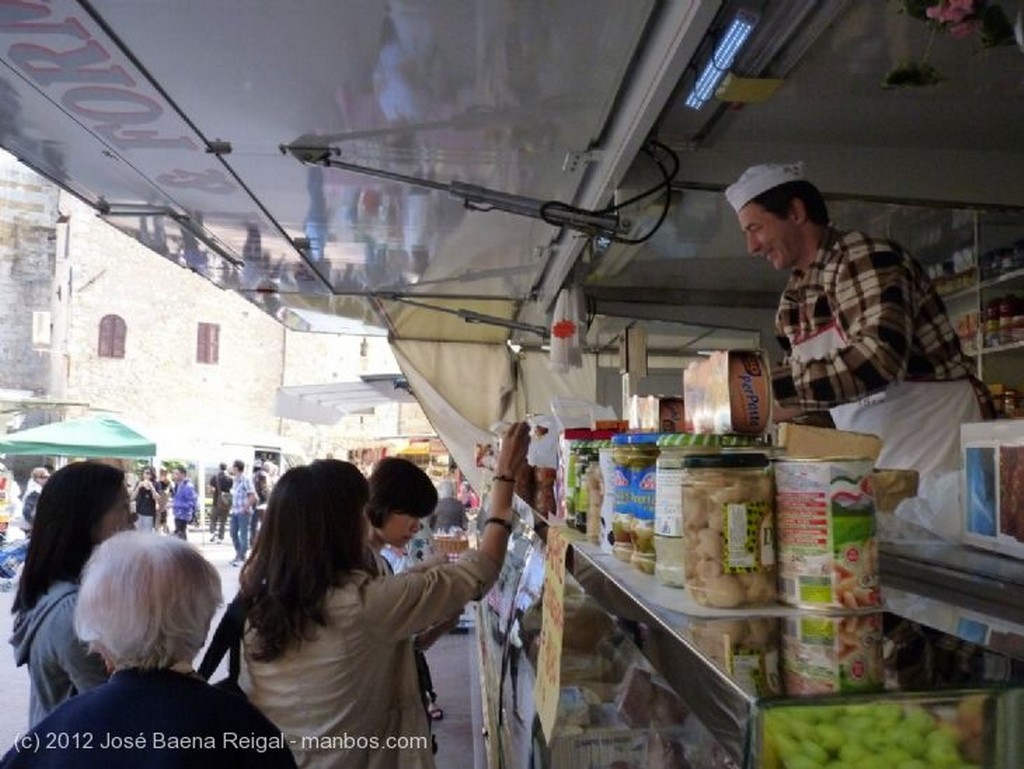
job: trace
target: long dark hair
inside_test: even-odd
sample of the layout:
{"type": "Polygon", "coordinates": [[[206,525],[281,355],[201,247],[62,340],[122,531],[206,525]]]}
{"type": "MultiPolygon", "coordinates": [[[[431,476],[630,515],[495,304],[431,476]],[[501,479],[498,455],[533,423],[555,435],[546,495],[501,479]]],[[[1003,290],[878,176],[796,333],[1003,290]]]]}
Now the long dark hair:
{"type": "Polygon", "coordinates": [[[290,469],[281,476],[271,493],[258,538],[240,576],[240,591],[248,620],[255,632],[254,659],[268,661],[281,656],[290,645],[310,638],[316,626],[326,625],[325,600],[327,592],[341,583],[348,572],[373,569],[367,557],[366,542],[368,530],[364,509],[368,494],[367,480],[355,465],[337,460],[327,459],[290,469]]]}
{"type": "Polygon", "coordinates": [[[84,566],[96,544],[93,539],[94,528],[111,509],[124,501],[126,491],[124,474],[119,468],[93,461],[69,464],[54,473],[44,486],[38,500],[25,562],[12,610],[16,614],[30,610],[56,581],[78,583],[84,566]]]}

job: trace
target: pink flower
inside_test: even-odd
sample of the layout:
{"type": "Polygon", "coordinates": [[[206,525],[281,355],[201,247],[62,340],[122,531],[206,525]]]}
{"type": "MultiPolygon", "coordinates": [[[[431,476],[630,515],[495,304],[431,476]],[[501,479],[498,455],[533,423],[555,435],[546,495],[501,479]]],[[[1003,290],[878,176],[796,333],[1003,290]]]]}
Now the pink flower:
{"type": "Polygon", "coordinates": [[[958,25],[975,12],[975,0],[941,0],[938,4],[929,7],[926,11],[926,16],[945,25],[958,25]]]}

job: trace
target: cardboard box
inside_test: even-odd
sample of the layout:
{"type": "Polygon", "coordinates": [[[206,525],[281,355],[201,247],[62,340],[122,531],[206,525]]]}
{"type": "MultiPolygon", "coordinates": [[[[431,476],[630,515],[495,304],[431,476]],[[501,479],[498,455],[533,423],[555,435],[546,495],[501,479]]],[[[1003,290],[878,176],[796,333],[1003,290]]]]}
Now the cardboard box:
{"type": "Polygon", "coordinates": [[[961,425],[961,493],[964,509],[962,525],[962,541],[967,544],[1024,559],[1024,420],[998,420],[961,425]]]}

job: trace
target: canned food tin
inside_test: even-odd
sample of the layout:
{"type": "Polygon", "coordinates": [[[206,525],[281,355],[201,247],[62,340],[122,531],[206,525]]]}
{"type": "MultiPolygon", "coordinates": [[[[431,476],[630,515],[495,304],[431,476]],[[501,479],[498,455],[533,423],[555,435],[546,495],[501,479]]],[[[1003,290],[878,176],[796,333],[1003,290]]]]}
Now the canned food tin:
{"type": "Polygon", "coordinates": [[[871,486],[872,461],[839,459],[775,461],[776,509],[778,545],[780,601],[808,609],[853,610],[877,608],[880,604],[875,509],[871,486]]]}
{"type": "Polygon", "coordinates": [[[881,690],[884,685],[882,612],[874,612],[867,614],[836,616],[801,616],[786,618],[783,625],[781,662],[782,674],[786,695],[798,695],[832,693],[861,693],[881,690]]]}

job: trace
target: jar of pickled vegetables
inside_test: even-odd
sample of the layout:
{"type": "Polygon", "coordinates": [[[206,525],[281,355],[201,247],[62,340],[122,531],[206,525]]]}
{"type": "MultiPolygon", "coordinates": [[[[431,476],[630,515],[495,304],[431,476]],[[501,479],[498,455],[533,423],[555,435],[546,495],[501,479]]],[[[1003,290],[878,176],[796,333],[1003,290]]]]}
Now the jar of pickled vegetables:
{"type": "Polygon", "coordinates": [[[685,572],[686,589],[699,604],[720,608],[770,604],[777,600],[773,505],[774,495],[768,457],[760,452],[710,455],[690,455],[683,459],[682,499],[685,572]]]}
{"type": "Polygon", "coordinates": [[[707,437],[675,434],[659,442],[660,453],[656,465],[655,521],[654,546],[656,553],[655,576],[660,583],[674,587],[685,587],[685,572],[684,567],[685,545],[682,512],[682,495],[683,461],[687,455],[717,452],[715,445],[688,445],[667,439],[707,437]]]}
{"type": "Polygon", "coordinates": [[[654,519],[656,463],[660,451],[657,445],[658,433],[629,433],[614,436],[612,440],[612,453],[615,466],[615,514],[613,520],[614,543],[613,553],[622,560],[628,560],[635,568],[653,575],[656,559],[654,545],[654,519]],[[629,541],[625,541],[625,533],[628,529],[629,541]]]}

